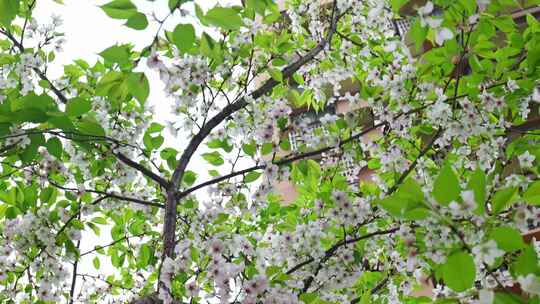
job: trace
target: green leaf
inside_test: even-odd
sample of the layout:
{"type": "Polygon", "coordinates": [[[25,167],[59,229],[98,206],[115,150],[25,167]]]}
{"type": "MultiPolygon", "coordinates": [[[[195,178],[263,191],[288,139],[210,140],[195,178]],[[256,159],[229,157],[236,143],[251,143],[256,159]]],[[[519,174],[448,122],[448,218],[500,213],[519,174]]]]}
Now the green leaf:
{"type": "Polygon", "coordinates": [[[392,10],[397,13],[404,4],[408,2],[408,0],[392,0],[390,1],[392,9],[392,10]]]}
{"type": "Polygon", "coordinates": [[[158,123],[154,122],[152,122],[146,131],[150,134],[158,133],[162,131],[165,127],[162,125],[158,123]]]}
{"type": "Polygon", "coordinates": [[[422,202],[424,199],[424,195],[422,191],[421,187],[414,179],[409,177],[401,184],[396,192],[396,195],[400,198],[405,198],[409,200],[411,200],[415,202],[422,202]]]}
{"type": "Polygon", "coordinates": [[[196,3],[194,3],[195,5],[195,12],[196,16],[200,21],[202,25],[208,26],[208,23],[204,15],[204,13],[200,6],[196,3]]]}
{"type": "Polygon", "coordinates": [[[209,58],[215,58],[215,54],[214,50],[215,42],[210,35],[209,35],[205,32],[204,32],[201,37],[200,44],[200,50],[201,54],[209,58]]]}
{"type": "Polygon", "coordinates": [[[317,293],[304,293],[299,296],[299,299],[306,304],[313,303],[318,299],[318,297],[317,293]]]}
{"type": "Polygon", "coordinates": [[[195,172],[188,170],[184,173],[183,180],[183,181],[187,186],[191,186],[195,182],[197,178],[197,174],[195,172]]]}
{"type": "Polygon", "coordinates": [[[31,93],[26,96],[19,99],[12,103],[12,110],[27,109],[37,109],[45,111],[58,111],[56,103],[53,98],[46,94],[37,95],[33,93],[31,93]]]}
{"type": "Polygon", "coordinates": [[[100,261],[98,257],[96,256],[94,257],[92,262],[94,267],[96,270],[100,268],[100,261]]]}
{"type": "Polygon", "coordinates": [[[253,141],[252,143],[247,143],[242,145],[242,149],[247,155],[254,156],[256,151],[256,145],[253,141]]]}
{"type": "Polygon", "coordinates": [[[423,27],[421,24],[420,19],[417,18],[413,24],[412,25],[408,33],[415,43],[416,50],[419,50],[423,43],[426,39],[428,32],[428,27],[423,27]]]}
{"type": "Polygon", "coordinates": [[[433,186],[433,196],[439,203],[443,205],[447,205],[453,201],[457,201],[460,196],[461,189],[459,185],[459,181],[450,164],[448,162],[441,170],[440,174],[436,179],[433,186]]]}
{"type": "Polygon", "coordinates": [[[529,47],[527,54],[527,61],[529,72],[529,73],[533,73],[537,67],[539,65],[537,65],[540,60],[540,45],[534,44],[533,45],[529,47]]]}
{"type": "Polygon", "coordinates": [[[256,171],[252,171],[248,173],[247,173],[244,178],[244,182],[247,183],[248,183],[252,182],[256,180],[260,177],[262,173],[256,171]]]}
{"type": "Polygon", "coordinates": [[[528,203],[534,205],[540,205],[540,181],[536,181],[532,183],[531,183],[528,188],[523,194],[523,199],[528,203]]]}
{"type": "MultiPolygon", "coordinates": [[[[294,81],[301,85],[304,85],[305,81],[303,76],[299,73],[294,73],[292,77],[293,77],[294,81]]],[[[295,90],[294,92],[296,92],[295,90]]]]}
{"type": "Polygon", "coordinates": [[[179,5],[184,1],[180,0],[168,0],[168,6],[171,12],[172,12],[179,7],[179,5]]]}
{"type": "Polygon", "coordinates": [[[396,217],[411,220],[418,220],[427,218],[430,213],[429,209],[423,207],[424,195],[419,184],[412,178],[407,178],[399,187],[397,191],[394,194],[383,199],[378,202],[387,212],[396,217]]]}
{"type": "Polygon", "coordinates": [[[512,264],[510,269],[512,274],[516,277],[519,276],[525,276],[530,273],[535,273],[538,269],[538,258],[535,250],[533,245],[527,245],[521,253],[516,259],[514,263],[512,264]]]}
{"type": "Polygon", "coordinates": [[[508,33],[516,30],[516,25],[514,21],[511,16],[507,15],[505,16],[498,16],[492,19],[493,24],[503,32],[508,33]]]}
{"type": "Polygon", "coordinates": [[[105,132],[101,125],[97,123],[92,121],[87,120],[82,122],[78,123],[78,128],[79,132],[85,135],[104,136],[105,136],[105,132]]]}
{"type": "Polygon", "coordinates": [[[139,257],[137,264],[140,268],[145,268],[149,263],[152,256],[152,248],[147,244],[142,244],[140,248],[139,257]]]}
{"type": "Polygon", "coordinates": [[[493,214],[497,214],[506,208],[508,205],[516,195],[518,191],[518,189],[514,187],[509,187],[511,188],[506,188],[499,190],[493,195],[492,204],[493,214]]]}
{"type": "Polygon", "coordinates": [[[2,24],[6,27],[10,27],[11,23],[14,19],[19,11],[20,4],[20,0],[0,0],[0,24],[2,24]]]}
{"type": "Polygon", "coordinates": [[[56,197],[56,189],[49,187],[48,188],[42,189],[39,196],[40,200],[43,204],[53,203],[56,197]]]}
{"type": "Polygon", "coordinates": [[[128,19],[137,12],[136,6],[129,0],[115,0],[113,1],[101,6],[101,9],[110,17],[116,19],[128,19]]]}
{"type": "Polygon", "coordinates": [[[44,138],[42,134],[37,135],[37,134],[33,135],[30,135],[31,142],[23,151],[20,155],[21,159],[25,164],[30,162],[34,160],[37,154],[39,146],[41,146],[44,142],[44,138]]]}
{"type": "Polygon", "coordinates": [[[491,232],[488,237],[496,241],[498,247],[506,252],[510,252],[518,250],[524,248],[525,244],[520,233],[516,229],[509,227],[495,227],[491,232]]]}
{"type": "Polygon", "coordinates": [[[268,71],[271,77],[278,82],[282,82],[283,80],[283,76],[280,70],[278,69],[272,68],[268,68],[268,71]]]}
{"type": "Polygon", "coordinates": [[[16,218],[19,213],[20,213],[17,207],[12,206],[8,206],[10,207],[7,207],[4,214],[7,219],[12,219],[16,218]]]}
{"type": "Polygon", "coordinates": [[[264,143],[261,148],[261,153],[262,155],[266,155],[272,152],[273,151],[273,147],[272,143],[264,143]]]}
{"type": "Polygon", "coordinates": [[[196,40],[195,30],[192,24],[178,24],[175,28],[173,32],[172,31],[173,42],[176,46],[180,52],[185,53],[194,47],[196,40]]]}
{"type": "Polygon", "coordinates": [[[74,117],[81,116],[81,115],[86,113],[91,110],[91,102],[87,99],[79,97],[76,97],[69,100],[66,106],[65,111],[68,116],[74,117]]]}
{"type": "Polygon", "coordinates": [[[474,261],[471,255],[465,252],[457,252],[448,257],[447,261],[442,267],[443,274],[442,275],[444,281],[448,287],[457,292],[461,292],[467,290],[473,286],[476,276],[476,270],[475,266],[474,261]]]}
{"type": "Polygon", "coordinates": [[[360,298],[359,304],[367,304],[371,303],[371,290],[368,289],[366,292],[364,292],[360,298]]]}
{"type": "Polygon", "coordinates": [[[0,66],[13,63],[16,60],[14,56],[9,54],[0,54],[0,66]]]}
{"type": "Polygon", "coordinates": [[[236,30],[240,28],[243,24],[242,20],[238,13],[239,12],[232,8],[222,7],[215,7],[210,9],[205,16],[206,21],[213,25],[220,27],[226,30],[236,30]]]}
{"type": "Polygon", "coordinates": [[[148,80],[144,73],[131,73],[127,78],[127,86],[130,94],[134,96],[139,102],[141,106],[145,106],[144,105],[150,93],[150,89],[148,80]]]}
{"type": "Polygon", "coordinates": [[[105,59],[105,61],[109,62],[122,64],[130,62],[131,51],[131,47],[129,45],[123,44],[125,45],[116,45],[108,48],[100,53],[99,55],[105,59]]]}
{"type": "Polygon", "coordinates": [[[220,139],[216,139],[210,140],[207,144],[208,147],[214,149],[216,149],[220,148],[227,152],[231,152],[233,148],[233,146],[229,144],[227,138],[224,138],[220,139]]]}
{"type": "Polygon", "coordinates": [[[97,223],[95,224],[106,225],[108,223],[106,219],[102,217],[96,217],[92,219],[92,222],[97,223]]]}
{"type": "Polygon", "coordinates": [[[256,12],[261,15],[264,15],[266,8],[267,5],[264,0],[247,0],[246,2],[246,6],[251,9],[252,9],[256,12]]]}
{"type": "Polygon", "coordinates": [[[215,151],[214,152],[206,153],[202,154],[202,157],[211,164],[215,166],[219,166],[224,164],[224,161],[219,152],[215,151]]]}
{"type": "Polygon", "coordinates": [[[486,185],[486,180],[485,173],[480,169],[476,169],[472,175],[468,183],[467,188],[473,191],[475,199],[477,206],[475,212],[480,215],[485,213],[486,185]]]}
{"type": "Polygon", "coordinates": [[[495,292],[495,296],[494,299],[493,304],[524,304],[528,303],[524,301],[523,298],[519,297],[518,295],[506,293],[499,292],[495,292]]]}
{"type": "Polygon", "coordinates": [[[467,14],[470,15],[474,14],[475,10],[477,5],[475,1],[463,0],[459,0],[459,3],[467,10],[467,14]]]}
{"type": "Polygon", "coordinates": [[[49,153],[54,156],[58,159],[61,159],[62,153],[62,145],[60,140],[56,137],[53,137],[49,139],[46,144],[46,147],[49,153]]]}
{"type": "Polygon", "coordinates": [[[142,13],[138,12],[137,12],[128,18],[126,23],[125,24],[126,26],[136,30],[142,30],[146,29],[148,25],[148,21],[146,15],[142,13]]]}

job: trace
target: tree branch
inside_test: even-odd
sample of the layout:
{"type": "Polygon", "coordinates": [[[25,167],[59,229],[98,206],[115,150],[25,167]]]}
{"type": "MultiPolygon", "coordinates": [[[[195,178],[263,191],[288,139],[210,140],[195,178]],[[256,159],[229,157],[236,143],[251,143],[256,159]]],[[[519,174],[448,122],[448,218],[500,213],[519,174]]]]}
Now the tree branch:
{"type": "MultiPolygon", "coordinates": [[[[80,256],[78,258],[77,256],[73,264],[73,268],[72,279],[69,296],[69,304],[73,304],[74,302],[75,286],[76,288],[77,277],[78,263],[80,256]]],[[[79,249],[80,247],[80,239],[79,239],[76,244],[76,248],[79,249]]],[[[80,208],[77,214],[80,220],[80,208]]]]}
{"type": "MultiPolygon", "coordinates": [[[[160,208],[164,208],[164,205],[157,203],[136,198],[123,196],[110,192],[103,191],[97,190],[87,189],[86,192],[88,192],[103,195],[103,199],[108,198],[112,198],[124,201],[127,201],[147,206],[157,207],[160,208]]],[[[80,190],[73,188],[65,187],[60,185],[53,181],[49,180],[49,183],[55,187],[65,191],[72,191],[77,192],[80,190]]]]}
{"type": "MultiPolygon", "coordinates": [[[[375,236],[388,234],[393,233],[399,229],[399,227],[395,227],[387,230],[381,230],[363,235],[358,237],[353,238],[340,241],[336,243],[331,247],[325,251],[325,255],[320,259],[319,266],[321,265],[335,254],[339,248],[346,245],[355,243],[362,240],[370,238],[375,236]]],[[[315,258],[310,258],[294,266],[286,272],[287,275],[291,274],[302,268],[302,267],[311,263],[315,261],[315,258]]]]}
{"type": "Polygon", "coordinates": [[[82,257],[102,249],[107,248],[128,239],[139,237],[146,235],[146,233],[142,233],[140,234],[129,236],[125,236],[114,241],[106,245],[97,246],[92,249],[80,254],[80,257],[82,257]]]}
{"type": "MultiPolygon", "coordinates": [[[[339,248],[349,244],[352,244],[362,240],[370,238],[375,236],[389,234],[393,233],[401,227],[396,227],[386,230],[382,230],[374,232],[358,237],[341,241],[335,244],[329,249],[325,253],[324,257],[320,259],[320,260],[313,274],[305,280],[303,289],[300,294],[307,292],[309,288],[312,284],[315,278],[319,272],[322,268],[324,263],[328,260],[336,253],[339,248]]],[[[290,274],[288,270],[285,274],[290,274]]],[[[296,270],[300,269],[295,266],[296,270]]],[[[307,264],[303,261],[304,265],[307,264]]]]}
{"type": "Polygon", "coordinates": [[[145,176],[153,180],[159,184],[159,185],[165,189],[169,188],[169,182],[162,177],[152,171],[144,166],[130,159],[126,156],[123,154],[119,152],[115,153],[116,152],[112,152],[120,161],[130,167],[135,169],[140,172],[145,176]]]}

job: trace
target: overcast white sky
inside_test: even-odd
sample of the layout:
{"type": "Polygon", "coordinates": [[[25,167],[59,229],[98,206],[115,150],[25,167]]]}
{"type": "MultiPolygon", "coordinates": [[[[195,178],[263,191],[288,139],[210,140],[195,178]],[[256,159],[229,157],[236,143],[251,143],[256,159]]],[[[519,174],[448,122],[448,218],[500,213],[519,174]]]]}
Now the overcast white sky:
{"type": "MultiPolygon", "coordinates": [[[[99,7],[111,0],[64,0],[65,4],[59,4],[51,0],[39,0],[33,14],[39,24],[48,23],[53,14],[61,16],[64,22],[61,28],[65,35],[66,41],[63,52],[57,56],[55,62],[48,69],[48,76],[54,79],[62,75],[63,69],[63,64],[69,64],[76,59],[83,59],[92,64],[99,58],[98,53],[111,46],[118,43],[133,43],[136,50],[140,50],[151,42],[158,26],[157,22],[153,22],[151,17],[152,11],[160,20],[168,14],[167,0],[150,1],[146,0],[132,0],[141,12],[146,13],[150,23],[147,29],[143,31],[137,31],[123,26],[124,21],[109,18],[99,7]]],[[[156,73],[145,70],[151,86],[149,101],[155,108],[159,120],[167,118],[171,103],[163,93],[163,86],[156,73]]],[[[111,242],[111,237],[107,227],[103,227],[101,235],[97,237],[90,233],[84,233],[81,248],[81,252],[92,249],[97,245],[103,245],[111,242]]],[[[79,273],[95,274],[100,273],[111,274],[112,268],[109,260],[102,258],[100,271],[96,271],[92,264],[93,256],[89,255],[79,264],[79,273]]],[[[195,0],[205,10],[213,6],[218,2],[224,5],[240,2],[238,0],[195,0]]],[[[177,23],[190,21],[182,18],[176,13],[173,17],[169,18],[164,28],[171,30],[177,23]]],[[[201,158],[194,158],[194,163],[201,162],[201,158]]],[[[82,286],[78,285],[77,292],[82,286]]],[[[188,4],[187,9],[193,6],[188,4]]]]}

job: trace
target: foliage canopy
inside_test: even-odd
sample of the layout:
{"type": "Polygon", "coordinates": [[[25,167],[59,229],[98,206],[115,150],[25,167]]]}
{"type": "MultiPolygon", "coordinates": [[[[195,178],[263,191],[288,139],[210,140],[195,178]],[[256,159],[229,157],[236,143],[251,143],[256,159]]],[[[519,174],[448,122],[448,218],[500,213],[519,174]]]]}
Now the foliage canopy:
{"type": "Polygon", "coordinates": [[[190,0],[168,0],[169,13],[161,20],[129,0],[114,0],[101,6],[103,13],[140,32],[154,22],[159,26],[153,40],[141,50],[130,44],[113,45],[99,53],[100,58],[94,65],[81,58],[66,66],[59,79],[48,78],[47,67],[52,65],[64,42],[61,18],[54,15],[50,24],[40,24],[32,17],[36,0],[0,0],[0,302],[5,303],[105,303],[109,301],[139,303],[463,303],[540,303],[540,243],[522,237],[540,224],[540,111],[540,27],[537,0],[437,0],[429,1],[291,0],[278,4],[271,0],[246,0],[230,6],[218,5],[206,11],[190,0]],[[149,103],[151,70],[158,74],[167,95],[174,121],[162,121],[149,103]],[[82,252],[81,245],[90,234],[99,235],[110,230],[111,243],[96,244],[94,249],[82,252]],[[298,196],[286,203],[278,185],[293,184],[298,196]],[[92,263],[98,275],[78,272],[81,263],[92,263]],[[349,111],[340,114],[339,106],[345,104],[349,111]],[[105,271],[109,262],[114,273],[105,271]]]}

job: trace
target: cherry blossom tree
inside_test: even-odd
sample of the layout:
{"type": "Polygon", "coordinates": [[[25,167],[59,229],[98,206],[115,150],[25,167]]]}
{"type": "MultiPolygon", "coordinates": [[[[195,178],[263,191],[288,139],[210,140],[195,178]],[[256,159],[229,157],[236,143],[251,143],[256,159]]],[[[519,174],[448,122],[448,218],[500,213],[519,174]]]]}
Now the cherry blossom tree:
{"type": "Polygon", "coordinates": [[[539,135],[540,22],[530,13],[514,19],[512,11],[537,6],[540,1],[484,0],[436,0],[425,2],[398,0],[291,0],[278,4],[271,0],[243,0],[235,6],[216,6],[205,11],[193,0],[168,0],[170,13],[162,18],[140,10],[129,0],[114,0],[101,6],[103,13],[135,30],[145,31],[151,22],[160,25],[151,42],[140,50],[129,44],[109,46],[93,66],[82,58],[64,67],[64,75],[52,80],[46,71],[62,53],[62,17],[53,16],[50,23],[40,24],[32,17],[37,0],[0,0],[0,251],[0,298],[3,303],[320,303],[540,303],[540,242],[524,240],[523,235],[540,224],[539,135]],[[158,73],[168,99],[159,105],[170,108],[175,118],[167,122],[159,118],[147,101],[151,86],[145,73],[158,73]],[[112,240],[87,251],[79,250],[86,237],[109,228],[112,240]],[[298,197],[286,205],[274,185],[285,181],[295,186],[298,197]],[[346,101],[352,110],[343,115],[325,111],[339,101],[346,101]],[[297,115],[300,109],[319,116],[319,129],[306,132],[313,119],[305,115],[297,115]],[[352,164],[353,176],[368,171],[371,178],[350,181],[345,163],[352,164]],[[92,261],[98,275],[79,271],[81,261],[92,261]],[[112,275],[101,274],[105,260],[115,267],[112,275]],[[406,19],[412,24],[406,35],[396,24],[406,19]],[[296,130],[301,138],[292,149],[290,130],[296,130]],[[170,30],[164,23],[179,20],[170,30]],[[191,160],[202,156],[204,164],[191,160]],[[402,13],[407,6],[413,14],[402,13]]]}

